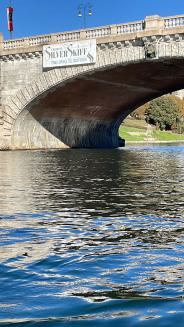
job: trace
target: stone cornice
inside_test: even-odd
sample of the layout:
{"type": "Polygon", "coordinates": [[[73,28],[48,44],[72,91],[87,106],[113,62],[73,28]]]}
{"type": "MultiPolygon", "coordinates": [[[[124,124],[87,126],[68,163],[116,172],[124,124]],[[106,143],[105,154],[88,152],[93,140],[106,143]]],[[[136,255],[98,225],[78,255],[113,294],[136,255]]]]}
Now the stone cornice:
{"type": "Polygon", "coordinates": [[[30,52],[20,52],[22,53],[18,52],[12,53],[11,52],[2,54],[0,57],[0,61],[6,61],[4,62],[10,61],[14,61],[25,60],[29,59],[42,58],[42,51],[30,51],[32,52],[28,51],[30,52]]]}
{"type": "MultiPolygon", "coordinates": [[[[142,37],[134,34],[128,37],[127,36],[122,38],[122,35],[97,39],[97,51],[100,51],[109,49],[111,50],[132,47],[143,47],[145,43],[150,42],[148,43],[162,44],[167,43],[173,44],[181,42],[183,43],[184,39],[184,27],[181,33],[175,33],[171,34],[171,33],[164,34],[158,33],[159,34],[153,33],[155,34],[147,33],[142,33],[142,37]]],[[[5,61],[25,60],[29,59],[29,60],[37,58],[42,58],[42,46],[37,47],[33,47],[13,49],[6,50],[0,53],[0,61],[5,61]]]]}

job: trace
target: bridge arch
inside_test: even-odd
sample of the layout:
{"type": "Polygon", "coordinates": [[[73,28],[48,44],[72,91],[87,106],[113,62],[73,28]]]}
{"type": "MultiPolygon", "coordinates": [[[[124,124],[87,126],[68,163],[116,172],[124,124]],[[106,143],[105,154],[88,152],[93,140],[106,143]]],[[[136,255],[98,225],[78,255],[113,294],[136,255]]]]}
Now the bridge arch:
{"type": "Polygon", "coordinates": [[[33,82],[23,88],[13,97],[9,99],[4,109],[5,122],[3,130],[9,130],[10,134],[5,135],[7,147],[13,149],[26,149],[76,147],[115,147],[119,146],[118,129],[120,124],[126,116],[138,107],[148,101],[164,94],[184,88],[184,54],[179,53],[172,44],[162,56],[152,59],[146,59],[144,48],[140,42],[133,46],[119,48],[118,42],[109,46],[103,45],[98,47],[96,64],[92,66],[82,66],[52,69],[44,72],[33,82]],[[172,46],[175,50],[171,51],[172,46]]]}

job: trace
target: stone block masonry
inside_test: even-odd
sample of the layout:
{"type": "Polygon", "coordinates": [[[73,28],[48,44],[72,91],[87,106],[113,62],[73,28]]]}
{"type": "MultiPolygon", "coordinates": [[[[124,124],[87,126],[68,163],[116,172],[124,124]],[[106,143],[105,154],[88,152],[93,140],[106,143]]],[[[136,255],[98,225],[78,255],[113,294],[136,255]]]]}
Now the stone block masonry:
{"type": "Polygon", "coordinates": [[[90,29],[4,41],[1,34],[0,54],[0,149],[29,149],[75,147],[115,147],[119,146],[118,128],[123,119],[132,111],[147,101],[163,94],[184,88],[184,15],[163,18],[158,16],[145,17],[145,20],[131,23],[106,26],[90,29]],[[89,65],[84,65],[43,69],[42,60],[42,53],[43,45],[55,44],[95,38],[97,42],[97,58],[96,63],[89,65]],[[154,51],[154,55],[151,59],[145,54],[150,45],[154,51]]]}

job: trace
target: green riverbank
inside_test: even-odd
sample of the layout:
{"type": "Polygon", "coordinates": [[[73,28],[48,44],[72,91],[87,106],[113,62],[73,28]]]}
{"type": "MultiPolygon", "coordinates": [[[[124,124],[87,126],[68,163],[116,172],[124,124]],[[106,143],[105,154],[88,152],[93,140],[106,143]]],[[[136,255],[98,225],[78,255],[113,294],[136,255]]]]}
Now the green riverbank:
{"type": "Polygon", "coordinates": [[[119,133],[120,137],[124,139],[128,143],[135,143],[139,142],[150,143],[159,143],[184,142],[184,135],[182,135],[168,131],[163,131],[157,130],[153,127],[147,124],[145,121],[132,119],[126,119],[119,129],[119,133]]]}

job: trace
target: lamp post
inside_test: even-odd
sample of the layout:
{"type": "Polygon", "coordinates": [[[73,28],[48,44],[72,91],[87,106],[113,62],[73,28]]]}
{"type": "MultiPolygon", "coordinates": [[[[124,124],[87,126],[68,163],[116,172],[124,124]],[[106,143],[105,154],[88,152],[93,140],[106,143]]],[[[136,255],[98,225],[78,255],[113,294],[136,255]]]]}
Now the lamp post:
{"type": "Polygon", "coordinates": [[[86,28],[86,16],[89,15],[87,16],[92,16],[93,12],[92,11],[92,5],[89,3],[81,3],[78,7],[77,13],[78,17],[83,17],[83,28],[86,28]]]}

